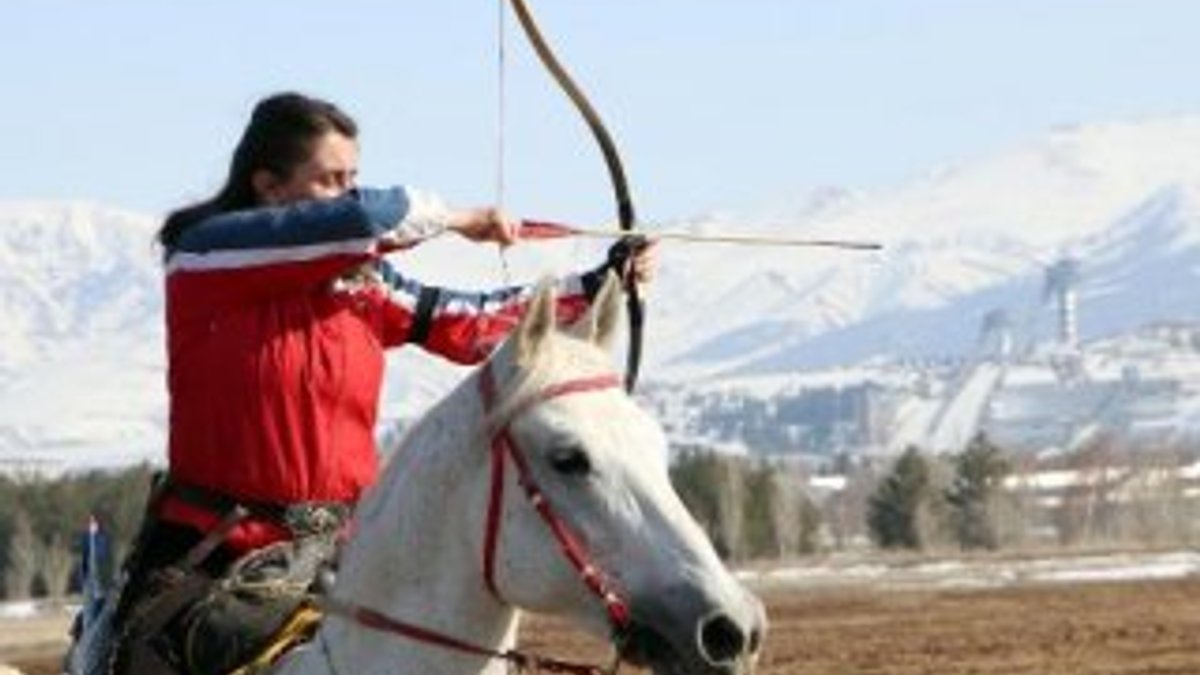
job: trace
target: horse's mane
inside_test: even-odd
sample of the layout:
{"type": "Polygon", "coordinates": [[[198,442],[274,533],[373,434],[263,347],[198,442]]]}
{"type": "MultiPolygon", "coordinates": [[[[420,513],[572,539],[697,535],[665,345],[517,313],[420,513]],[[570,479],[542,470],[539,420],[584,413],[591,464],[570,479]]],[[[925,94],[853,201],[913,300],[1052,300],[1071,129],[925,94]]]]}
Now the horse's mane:
{"type": "Polygon", "coordinates": [[[507,419],[526,398],[552,384],[569,378],[611,372],[611,356],[595,345],[560,328],[543,340],[535,354],[518,354],[511,341],[504,343],[490,359],[497,371],[498,398],[495,408],[489,412],[478,426],[467,426],[460,422],[471,406],[481,406],[478,368],[423,414],[413,425],[397,436],[383,453],[387,459],[379,481],[365,494],[362,506],[365,513],[373,512],[389,500],[391,492],[410,480],[420,480],[417,465],[449,465],[480,460],[469,454],[443,452],[452,435],[483,436],[498,423],[507,419]]]}

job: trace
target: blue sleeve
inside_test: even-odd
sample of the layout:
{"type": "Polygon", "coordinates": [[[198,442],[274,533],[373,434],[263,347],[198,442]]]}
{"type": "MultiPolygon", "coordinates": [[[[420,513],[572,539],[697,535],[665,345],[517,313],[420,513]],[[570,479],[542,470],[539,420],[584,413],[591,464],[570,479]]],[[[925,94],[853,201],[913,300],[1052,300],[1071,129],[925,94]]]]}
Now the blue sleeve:
{"type": "Polygon", "coordinates": [[[390,230],[406,216],[410,201],[402,186],[386,189],[359,188],[333,200],[309,200],[283,206],[254,208],[224,213],[211,217],[184,231],[177,241],[175,251],[198,254],[219,250],[247,250],[267,248],[286,248],[378,237],[390,230]]]}

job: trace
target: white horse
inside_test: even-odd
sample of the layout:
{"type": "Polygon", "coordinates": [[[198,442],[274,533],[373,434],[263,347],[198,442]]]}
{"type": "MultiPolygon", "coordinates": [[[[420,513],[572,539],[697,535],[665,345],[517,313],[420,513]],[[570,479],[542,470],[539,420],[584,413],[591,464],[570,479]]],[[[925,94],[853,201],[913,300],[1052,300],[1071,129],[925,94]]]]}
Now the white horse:
{"type": "Polygon", "coordinates": [[[511,664],[493,655],[514,647],[520,609],[561,616],[614,643],[620,658],[664,674],[728,675],[752,672],[766,626],[762,604],[728,573],[668,482],[665,440],[659,427],[621,389],[605,350],[622,311],[611,282],[586,316],[564,333],[557,330],[553,292],[544,284],[519,327],[492,359],[420,420],[396,449],[379,483],[365,497],[358,510],[355,534],[343,553],[328,612],[314,640],[284,657],[274,672],[336,675],[504,673],[511,664]]]}

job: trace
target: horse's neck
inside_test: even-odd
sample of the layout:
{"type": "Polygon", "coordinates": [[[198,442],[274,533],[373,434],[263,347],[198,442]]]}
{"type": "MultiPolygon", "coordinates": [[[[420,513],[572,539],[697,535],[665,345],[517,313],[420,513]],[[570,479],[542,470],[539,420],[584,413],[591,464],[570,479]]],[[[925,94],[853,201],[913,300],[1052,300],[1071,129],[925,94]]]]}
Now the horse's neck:
{"type": "MultiPolygon", "coordinates": [[[[341,558],[338,582],[332,594],[340,600],[371,608],[393,618],[499,651],[511,646],[516,636],[517,613],[499,603],[486,591],[480,570],[482,524],[486,489],[461,478],[473,463],[476,470],[489,459],[480,444],[481,410],[472,388],[465,385],[429,412],[395,452],[377,487],[367,495],[357,512],[356,532],[341,558]]],[[[503,672],[503,664],[374,630],[335,616],[327,618],[313,646],[289,664],[300,666],[294,670],[285,665],[283,672],[331,672],[348,675],[379,673],[419,673],[433,675],[503,672]]]]}

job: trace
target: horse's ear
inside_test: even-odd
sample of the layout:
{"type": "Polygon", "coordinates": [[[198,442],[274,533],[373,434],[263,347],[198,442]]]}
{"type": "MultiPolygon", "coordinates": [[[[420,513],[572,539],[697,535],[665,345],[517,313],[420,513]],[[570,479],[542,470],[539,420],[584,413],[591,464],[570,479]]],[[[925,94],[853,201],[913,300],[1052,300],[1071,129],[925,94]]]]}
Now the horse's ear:
{"type": "Polygon", "coordinates": [[[556,295],[554,283],[549,280],[543,280],[539,284],[532,299],[527,307],[521,322],[516,330],[516,347],[517,363],[529,363],[537,353],[542,342],[556,328],[556,295]]]}
{"type": "Polygon", "coordinates": [[[614,273],[608,271],[605,280],[587,312],[570,327],[570,333],[580,339],[596,344],[605,350],[610,349],[621,321],[622,313],[620,281],[614,273]]]}

